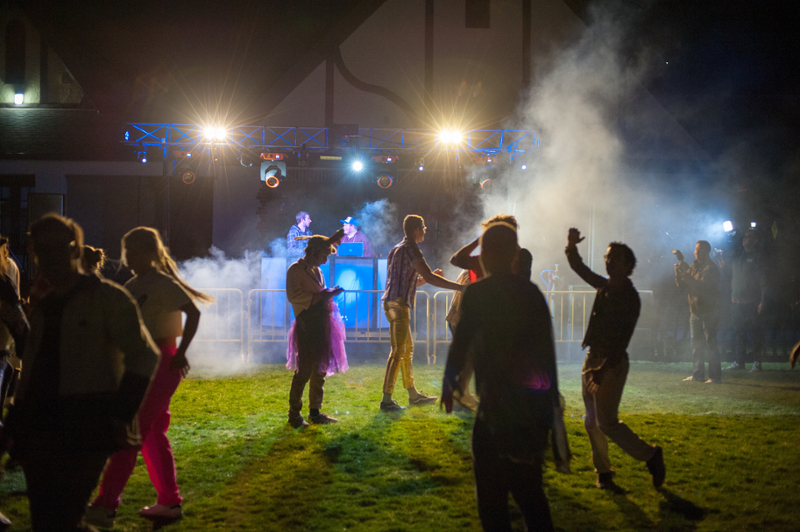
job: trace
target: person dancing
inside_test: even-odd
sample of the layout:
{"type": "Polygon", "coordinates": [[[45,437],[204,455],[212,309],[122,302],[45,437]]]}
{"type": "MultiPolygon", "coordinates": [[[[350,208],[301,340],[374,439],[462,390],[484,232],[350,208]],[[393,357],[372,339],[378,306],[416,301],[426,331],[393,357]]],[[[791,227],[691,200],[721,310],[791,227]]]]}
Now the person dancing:
{"type": "MultiPolygon", "coordinates": [[[[138,227],[127,233],[122,239],[123,259],[136,275],[125,286],[139,303],[144,324],[161,351],[160,362],[138,414],[142,443],[141,451],[151,480],[157,492],[157,502],[140,510],[142,517],[176,519],[183,516],[173,454],[167,434],[170,421],[169,402],[190,367],[185,354],[197,330],[201,313],[194,302],[212,303],[215,298],[191,288],[180,276],[176,265],[154,228],[138,227]],[[185,327],[181,326],[182,314],[186,315],[185,327]],[[182,337],[179,346],[177,337],[182,337]]],[[[105,469],[98,496],[86,510],[86,521],[93,525],[112,528],[122,492],[134,469],[138,450],[133,448],[119,451],[112,455],[105,469]]]]}
{"type": "Polygon", "coordinates": [[[590,348],[582,369],[582,394],[586,408],[585,427],[590,440],[593,461],[598,475],[597,487],[601,489],[616,489],[608,450],[608,437],[635,459],[645,462],[652,476],[653,485],[657,488],[664,484],[665,470],[662,447],[647,444],[618,418],[618,410],[629,369],[629,362],[626,350],[635,329],[641,307],[640,298],[630,279],[636,260],[632,250],[624,244],[611,242],[604,259],[609,278],[603,277],[591,271],[583,262],[577,250],[577,244],[584,240],[577,229],[569,228],[568,243],[565,251],[571,268],[585,281],[597,290],[590,318],[582,346],[590,348]]]}
{"type": "Polygon", "coordinates": [[[421,394],[415,387],[412,370],[413,346],[411,327],[411,311],[414,307],[416,288],[426,283],[445,289],[458,291],[463,290],[465,286],[443,278],[441,270],[431,271],[418,246],[420,242],[424,241],[426,229],[423,218],[417,215],[409,215],[404,218],[403,226],[405,238],[389,252],[388,259],[386,288],[382,298],[385,312],[390,328],[391,351],[387,363],[383,386],[383,395],[380,405],[380,410],[386,412],[399,411],[405,408],[392,399],[393,392],[398,373],[402,371],[403,385],[409,395],[409,405],[416,406],[434,403],[438,398],[421,394]]]}

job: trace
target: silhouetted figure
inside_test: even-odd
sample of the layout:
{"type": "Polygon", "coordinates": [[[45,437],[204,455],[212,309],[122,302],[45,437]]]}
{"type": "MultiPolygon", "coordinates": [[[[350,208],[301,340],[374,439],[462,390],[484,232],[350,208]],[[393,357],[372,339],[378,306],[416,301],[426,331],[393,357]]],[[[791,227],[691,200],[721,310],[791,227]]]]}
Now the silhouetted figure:
{"type": "Polygon", "coordinates": [[[511,530],[508,503],[509,492],[513,495],[524,517],[528,530],[553,530],[549,504],[542,486],[542,459],[558,401],[557,375],[550,314],[543,295],[530,281],[512,272],[512,263],[518,255],[516,232],[511,225],[502,222],[488,225],[481,239],[481,260],[489,276],[466,287],[461,304],[461,314],[449,352],[443,381],[442,402],[450,413],[454,401],[463,396],[469,383],[463,372],[464,366],[474,365],[477,392],[480,400],[472,436],[472,448],[478,508],[483,530],[511,530]]]}
{"type": "Polygon", "coordinates": [[[635,256],[628,246],[615,242],[610,244],[605,257],[606,269],[610,278],[603,277],[591,271],[583,262],[577,250],[577,244],[583,240],[578,229],[570,228],[568,235],[568,244],[565,251],[571,268],[586,282],[597,290],[589,322],[582,346],[589,348],[582,370],[582,393],[586,409],[585,426],[591,443],[593,463],[598,474],[597,488],[614,489],[613,472],[608,452],[608,437],[635,459],[645,462],[653,478],[654,487],[659,487],[663,484],[665,476],[662,447],[649,445],[640,438],[623,422],[618,419],[618,410],[629,368],[629,362],[626,350],[634,331],[641,307],[640,298],[629,278],[636,264],[635,256]]]}
{"type": "Polygon", "coordinates": [[[24,356],[25,365],[14,405],[10,411],[6,431],[11,440],[11,454],[22,466],[26,479],[32,527],[35,532],[87,530],[82,521],[85,507],[109,455],[121,446],[135,443],[134,419],[158,360],[158,350],[141,322],[137,305],[128,292],[114,284],[80,272],[83,232],[75,221],[50,214],[31,224],[30,239],[39,270],[52,288],[38,302],[32,312],[30,337],[24,356]]]}
{"type": "Polygon", "coordinates": [[[727,261],[721,259],[721,266],[731,272],[731,315],[733,334],[733,349],[735,360],[726,370],[745,370],[746,344],[748,333],[752,336],[754,361],[751,372],[762,372],[761,361],[764,349],[764,314],[767,291],[767,279],[762,253],[758,248],[759,236],[755,228],[745,231],[743,239],[743,249],[736,253],[727,261]]]}

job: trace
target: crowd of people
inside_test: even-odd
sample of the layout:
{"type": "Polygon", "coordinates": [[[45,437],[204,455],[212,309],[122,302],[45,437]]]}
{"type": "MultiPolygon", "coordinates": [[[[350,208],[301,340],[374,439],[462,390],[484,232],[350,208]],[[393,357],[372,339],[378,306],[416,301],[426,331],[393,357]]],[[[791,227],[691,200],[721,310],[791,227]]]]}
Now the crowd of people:
{"type": "MultiPolygon", "coordinates": [[[[158,498],[139,512],[145,518],[179,519],[182,515],[182,502],[169,437],[170,401],[190,367],[186,354],[200,322],[198,303],[212,303],[214,298],[187,285],[155,228],[137,227],[122,237],[122,263],[131,270],[124,287],[103,277],[105,253],[84,244],[81,226],[69,219],[51,213],[31,224],[28,243],[37,268],[28,298],[21,300],[19,268],[8,256],[6,240],[0,242],[0,400],[14,396],[0,427],[0,449],[23,468],[33,531],[55,532],[113,527],[122,494],[140,451],[158,498]]],[[[458,408],[475,412],[472,451],[479,517],[485,530],[511,530],[508,496],[511,492],[529,529],[554,530],[549,505],[542,483],[542,462],[546,447],[552,443],[558,470],[568,471],[570,454],[563,424],[551,316],[544,294],[530,281],[532,255],[518,244],[519,225],[513,216],[500,214],[482,223],[482,235],[453,254],[450,262],[463,270],[455,282],[429,266],[420,248],[427,230],[423,217],[408,214],[403,222],[404,238],[388,253],[387,280],[382,299],[391,341],[378,410],[390,414],[406,409],[393,396],[399,373],[411,408],[440,402],[448,413],[458,408]],[[447,319],[453,337],[444,372],[441,395],[427,395],[415,387],[411,319],[417,288],[427,283],[455,292],[447,319]]],[[[644,463],[657,489],[665,482],[664,450],[645,441],[617,416],[630,365],[627,351],[642,305],[630,277],[637,263],[634,253],[626,244],[611,242],[605,256],[606,277],[590,270],[579,255],[580,230],[568,231],[565,253],[571,269],[597,291],[582,345],[588,350],[582,369],[581,390],[598,489],[616,490],[608,443],[609,438],[633,458],[644,463]]],[[[348,369],[344,326],[334,299],[343,289],[327,287],[320,268],[344,240],[369,245],[352,216],[341,221],[344,227],[329,237],[311,234],[309,213],[300,212],[287,238],[303,253],[287,270],[286,293],[295,317],[288,334],[287,368],[293,371],[289,392],[288,424],[294,428],[338,422],[322,411],[325,378],[348,369]],[[308,384],[308,417],[303,416],[303,395],[308,384]]],[[[720,267],[710,258],[711,244],[698,240],[692,266],[682,262],[675,267],[675,283],[688,291],[694,363],[689,381],[720,383],[723,376],[716,343],[719,308],[720,267]]],[[[758,348],[758,317],[763,310],[764,290],[754,246],[757,234],[747,234],[743,251],[721,265],[732,276],[734,313],[742,333],[736,336],[738,355],[742,355],[748,329],[758,348]]],[[[800,347],[791,354],[792,368],[800,357],[800,347]]],[[[741,356],[728,370],[744,369],[741,356]]],[[[0,513],[0,530],[10,524],[0,513]]]]}

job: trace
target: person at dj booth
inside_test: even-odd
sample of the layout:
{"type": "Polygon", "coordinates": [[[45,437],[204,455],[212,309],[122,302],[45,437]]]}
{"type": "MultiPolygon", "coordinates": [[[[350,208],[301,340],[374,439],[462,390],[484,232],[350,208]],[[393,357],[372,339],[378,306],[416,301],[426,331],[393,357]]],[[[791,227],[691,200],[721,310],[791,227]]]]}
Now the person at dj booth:
{"type": "Polygon", "coordinates": [[[313,232],[308,228],[312,221],[309,214],[304,211],[299,211],[296,216],[296,224],[291,227],[287,235],[287,247],[288,255],[292,257],[303,257],[308,241],[307,239],[296,240],[299,237],[308,237],[313,236],[313,232]]]}
{"type": "Polygon", "coordinates": [[[373,257],[373,252],[369,238],[362,232],[358,228],[358,223],[356,219],[349,215],[348,217],[339,221],[343,224],[343,228],[345,235],[342,239],[340,244],[351,243],[363,243],[363,250],[362,257],[373,257]]]}

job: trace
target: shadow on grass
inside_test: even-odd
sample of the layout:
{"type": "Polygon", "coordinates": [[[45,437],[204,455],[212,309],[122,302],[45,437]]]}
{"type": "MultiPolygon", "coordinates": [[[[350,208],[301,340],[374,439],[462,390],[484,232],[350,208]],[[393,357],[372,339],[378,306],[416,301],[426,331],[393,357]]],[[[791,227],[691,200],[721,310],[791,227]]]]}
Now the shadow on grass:
{"type": "Polygon", "coordinates": [[[703,520],[708,513],[707,509],[699,506],[677,495],[668,489],[662,487],[658,490],[665,499],[659,503],[659,514],[661,517],[660,527],[672,531],[691,531],[696,529],[698,522],[703,520]]]}

